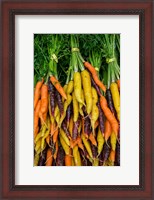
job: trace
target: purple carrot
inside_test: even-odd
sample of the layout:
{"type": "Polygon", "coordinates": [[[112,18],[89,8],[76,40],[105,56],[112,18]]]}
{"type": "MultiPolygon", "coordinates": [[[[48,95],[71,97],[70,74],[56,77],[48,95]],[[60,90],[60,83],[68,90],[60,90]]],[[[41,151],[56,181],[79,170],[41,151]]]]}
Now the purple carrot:
{"type": "Polygon", "coordinates": [[[101,92],[100,89],[91,76],[92,87],[93,86],[94,87],[99,95],[100,96],[101,96],[101,92]]]}
{"type": "Polygon", "coordinates": [[[48,83],[48,88],[50,97],[50,101],[51,111],[52,116],[54,116],[55,106],[56,105],[55,98],[55,88],[51,82],[50,83],[50,79],[48,83]]]}
{"type": "Polygon", "coordinates": [[[120,166],[120,146],[119,142],[117,142],[116,147],[116,153],[115,164],[116,166],[120,166]]]}
{"type": "Polygon", "coordinates": [[[62,96],[60,94],[56,89],[55,91],[55,95],[57,102],[57,104],[59,108],[61,115],[64,113],[64,108],[62,100],[62,96]]]}
{"type": "Polygon", "coordinates": [[[80,154],[81,156],[82,164],[83,166],[87,166],[87,160],[83,151],[84,150],[79,149],[80,154]]]}
{"type": "Polygon", "coordinates": [[[63,146],[59,146],[57,155],[56,164],[58,166],[64,166],[64,161],[65,153],[62,147],[63,146]]]}
{"type": "Polygon", "coordinates": [[[70,138],[70,134],[68,128],[67,130],[67,126],[66,117],[63,121],[61,126],[68,138],[69,136],[70,138]]]}
{"type": "Polygon", "coordinates": [[[98,155],[99,162],[99,166],[103,166],[103,150],[99,156],[98,155]]]}
{"type": "Polygon", "coordinates": [[[97,156],[97,147],[91,143],[91,145],[90,143],[91,147],[93,158],[96,158],[97,156]]]}
{"type": "Polygon", "coordinates": [[[40,156],[40,158],[38,166],[45,166],[46,157],[47,149],[48,148],[44,149],[40,156]]]}
{"type": "Polygon", "coordinates": [[[114,106],[112,96],[110,89],[107,89],[106,92],[106,97],[108,104],[108,106],[113,114],[115,115],[113,116],[116,116],[116,112],[114,106]]]}
{"type": "Polygon", "coordinates": [[[68,127],[72,113],[73,109],[72,111],[72,102],[68,107],[66,112],[66,116],[67,126],[68,127]]]}
{"type": "Polygon", "coordinates": [[[110,152],[110,139],[108,139],[107,143],[104,144],[103,149],[103,162],[104,164],[107,160],[109,156],[110,152]]]}
{"type": "Polygon", "coordinates": [[[88,135],[89,136],[92,131],[91,124],[91,122],[89,116],[86,116],[84,120],[84,133],[88,135]]]}
{"type": "Polygon", "coordinates": [[[50,134],[49,146],[51,149],[52,155],[54,155],[54,154],[56,150],[56,149],[55,145],[53,141],[53,138],[50,134]]]}
{"type": "Polygon", "coordinates": [[[76,140],[78,135],[78,130],[80,123],[80,116],[77,121],[73,123],[72,139],[75,140],[76,140]]]}
{"type": "Polygon", "coordinates": [[[101,133],[104,135],[105,128],[104,117],[105,119],[104,114],[102,110],[99,102],[97,104],[99,111],[99,119],[98,117],[99,121],[99,124],[101,133]]]}

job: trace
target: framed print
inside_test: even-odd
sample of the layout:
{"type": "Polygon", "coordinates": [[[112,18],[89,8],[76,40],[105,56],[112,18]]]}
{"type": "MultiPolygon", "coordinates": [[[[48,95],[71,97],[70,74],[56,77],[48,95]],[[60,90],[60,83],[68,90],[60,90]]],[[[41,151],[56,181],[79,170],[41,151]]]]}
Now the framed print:
{"type": "Polygon", "coordinates": [[[152,128],[153,110],[152,106],[153,66],[152,54],[153,50],[153,1],[130,1],[125,2],[119,1],[51,1],[9,1],[1,1],[2,20],[1,37],[1,103],[2,118],[1,129],[1,145],[2,149],[1,164],[2,185],[1,198],[6,199],[24,198],[30,199],[35,198],[44,199],[48,198],[55,199],[109,199],[153,199],[153,163],[152,156],[153,150],[152,145],[153,135],[152,128]]]}

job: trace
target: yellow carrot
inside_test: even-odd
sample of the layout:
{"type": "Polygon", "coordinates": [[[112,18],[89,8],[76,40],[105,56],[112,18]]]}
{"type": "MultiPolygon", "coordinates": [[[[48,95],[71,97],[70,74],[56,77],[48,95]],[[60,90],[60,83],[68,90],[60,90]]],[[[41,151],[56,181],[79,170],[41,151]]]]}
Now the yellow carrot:
{"type": "Polygon", "coordinates": [[[82,102],[81,91],[82,87],[81,76],[79,72],[75,72],[74,75],[74,93],[76,98],[78,102],[84,104],[83,100],[82,102]]]}
{"type": "Polygon", "coordinates": [[[72,94],[73,100],[73,120],[75,123],[78,119],[79,113],[79,106],[78,102],[74,93],[72,94]]]}
{"type": "Polygon", "coordinates": [[[100,128],[98,129],[97,140],[98,145],[97,152],[98,150],[98,154],[99,156],[102,151],[105,139],[104,138],[100,130],[100,128]]]}
{"type": "Polygon", "coordinates": [[[117,113],[117,116],[120,122],[120,96],[117,83],[113,82],[112,82],[110,86],[110,88],[112,96],[115,109],[117,113]]]}
{"type": "Polygon", "coordinates": [[[87,70],[83,70],[81,73],[83,88],[84,94],[86,105],[86,109],[88,114],[90,114],[92,109],[92,97],[91,82],[90,75],[88,71],[87,70]]]}
{"type": "Polygon", "coordinates": [[[81,159],[80,155],[77,144],[73,149],[73,154],[75,165],[76,166],[81,166],[81,159]]]}

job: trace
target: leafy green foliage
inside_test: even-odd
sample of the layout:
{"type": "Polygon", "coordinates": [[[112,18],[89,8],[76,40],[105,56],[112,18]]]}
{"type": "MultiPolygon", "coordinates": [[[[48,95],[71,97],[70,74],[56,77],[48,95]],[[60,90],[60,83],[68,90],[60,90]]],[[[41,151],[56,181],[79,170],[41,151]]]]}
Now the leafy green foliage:
{"type": "MultiPolygon", "coordinates": [[[[64,85],[66,82],[67,77],[68,73],[68,69],[70,65],[71,51],[71,34],[35,34],[34,37],[34,86],[37,81],[43,77],[47,76],[49,68],[49,64],[51,57],[52,54],[57,54],[58,62],[56,65],[56,69],[58,78],[61,84],[64,85]]],[[[94,63],[98,64],[100,68],[99,74],[101,79],[104,79],[104,71],[107,71],[108,66],[106,62],[106,57],[108,57],[112,56],[113,47],[115,51],[115,55],[117,59],[118,65],[120,65],[120,35],[118,34],[115,35],[115,45],[114,47],[109,44],[113,44],[113,39],[112,34],[74,34],[76,35],[78,39],[80,52],[84,60],[90,61],[90,59],[89,59],[92,54],[92,52],[96,52],[97,57],[98,58],[94,59],[94,63]],[[101,57],[101,62],[100,59],[100,55],[101,57]]]]}

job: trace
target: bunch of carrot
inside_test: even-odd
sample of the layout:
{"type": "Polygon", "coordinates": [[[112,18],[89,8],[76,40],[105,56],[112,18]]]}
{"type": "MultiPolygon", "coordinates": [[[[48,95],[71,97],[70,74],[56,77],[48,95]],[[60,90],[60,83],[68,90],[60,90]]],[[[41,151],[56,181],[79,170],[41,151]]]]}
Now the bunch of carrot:
{"type": "MultiPolygon", "coordinates": [[[[102,58],[99,53],[95,54],[94,50],[91,57],[89,57],[89,61],[85,61],[80,53],[78,37],[77,35],[71,35],[71,49],[70,62],[66,82],[64,86],[61,85],[58,79],[56,68],[58,67],[58,52],[55,51],[58,45],[58,40],[54,40],[55,45],[52,51],[49,51],[50,60],[48,74],[36,83],[34,94],[34,165],[37,166],[115,166],[120,166],[120,89],[116,81],[111,81],[108,85],[104,84],[106,76],[100,76],[101,60],[102,58]]],[[[118,74],[114,66],[107,66],[107,77],[114,74],[118,74]]],[[[110,62],[107,61],[107,64],[112,63],[110,58],[110,62]]],[[[120,80],[120,75],[117,79],[120,80]]]]}

